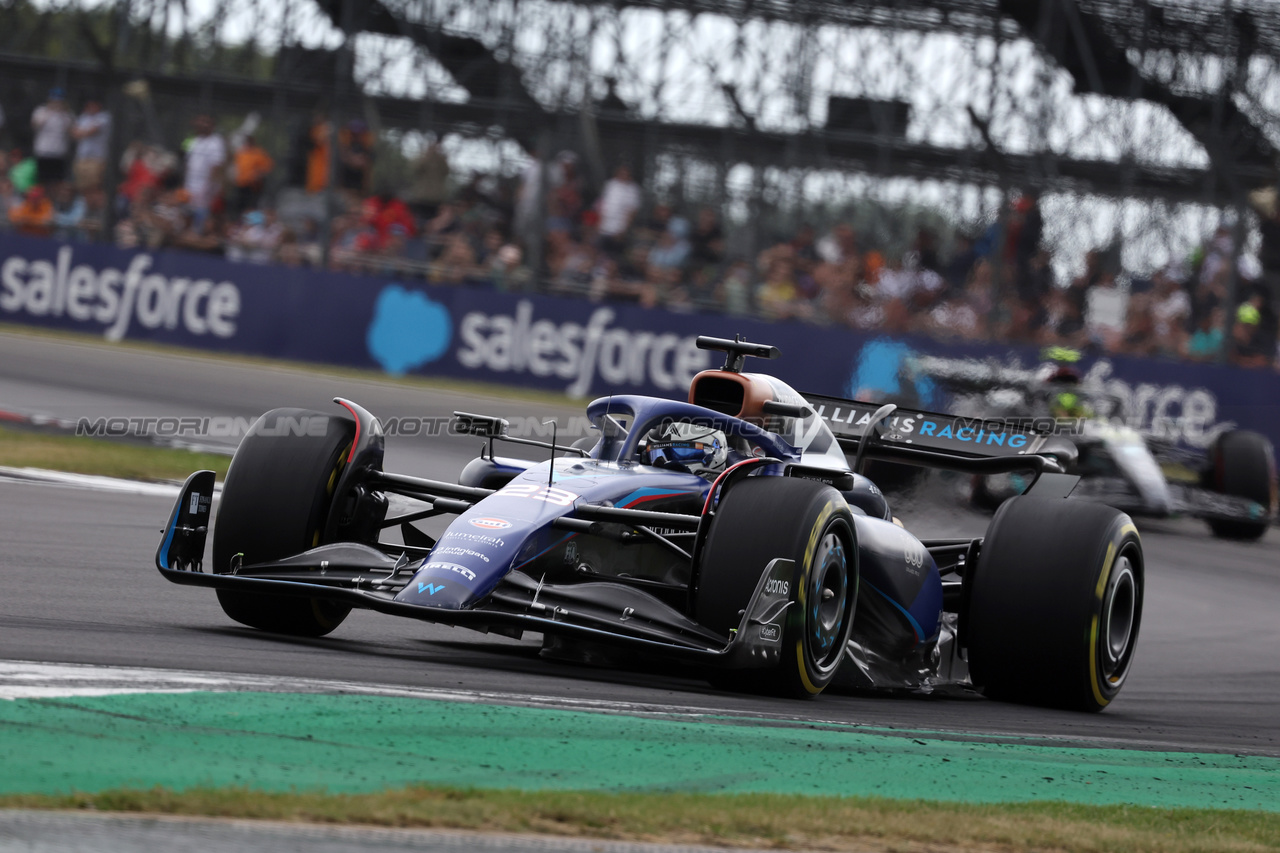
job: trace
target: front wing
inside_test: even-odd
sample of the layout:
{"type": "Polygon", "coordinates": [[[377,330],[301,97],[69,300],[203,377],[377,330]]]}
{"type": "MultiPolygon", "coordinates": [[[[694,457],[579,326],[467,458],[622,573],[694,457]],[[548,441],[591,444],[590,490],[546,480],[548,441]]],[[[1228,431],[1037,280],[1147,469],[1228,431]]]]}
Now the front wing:
{"type": "Polygon", "coordinates": [[[631,586],[606,582],[548,585],[515,570],[473,608],[456,609],[407,603],[395,599],[425,559],[410,562],[403,554],[398,559],[372,547],[355,543],[326,544],[280,560],[244,566],[234,564],[229,574],[204,573],[203,558],[212,505],[214,473],[201,470],[187,479],[165,529],[155,559],[160,574],[173,583],[250,593],[316,598],[397,616],[516,636],[525,631],[628,648],[661,657],[724,668],[770,667],[779,660],[783,625],[791,602],[765,590],[769,588],[799,588],[794,560],[773,559],[759,580],[738,627],[728,641],[657,598],[631,586]]]}
{"type": "Polygon", "coordinates": [[[1182,515],[1207,520],[1258,522],[1272,520],[1269,508],[1249,499],[1215,492],[1196,485],[1186,483],[1170,482],[1168,486],[1172,500],[1167,512],[1154,507],[1125,480],[1120,477],[1083,477],[1072,497],[1106,504],[1134,516],[1161,517],[1182,515]]]}

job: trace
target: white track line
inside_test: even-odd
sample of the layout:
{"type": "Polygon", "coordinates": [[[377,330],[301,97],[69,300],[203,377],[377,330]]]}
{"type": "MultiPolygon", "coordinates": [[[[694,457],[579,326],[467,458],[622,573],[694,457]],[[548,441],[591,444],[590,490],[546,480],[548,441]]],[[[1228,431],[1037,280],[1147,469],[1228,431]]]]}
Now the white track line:
{"type": "Polygon", "coordinates": [[[354,694],[490,704],[508,704],[578,710],[696,716],[723,715],[723,711],[711,708],[568,698],[524,694],[371,684],[348,681],[145,668],[0,660],[0,700],[162,692],[275,692],[325,694],[354,694]]]}
{"type": "MultiPolygon", "coordinates": [[[[156,483],[101,476],[78,474],[34,468],[20,468],[0,466],[0,481],[18,482],[69,487],[98,491],[176,498],[181,490],[181,485],[173,483],[156,483]]],[[[215,486],[215,495],[221,492],[221,483],[215,486]]]]}

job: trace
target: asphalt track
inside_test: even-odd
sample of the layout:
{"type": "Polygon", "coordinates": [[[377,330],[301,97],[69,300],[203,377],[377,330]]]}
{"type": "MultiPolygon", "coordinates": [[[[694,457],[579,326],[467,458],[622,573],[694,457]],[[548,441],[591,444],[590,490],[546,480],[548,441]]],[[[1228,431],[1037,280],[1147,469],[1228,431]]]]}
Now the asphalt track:
{"type": "MultiPolygon", "coordinates": [[[[314,678],[569,699],[711,708],[731,713],[801,716],[860,725],[1140,748],[1280,755],[1280,658],[1274,654],[1280,634],[1274,603],[1280,599],[1280,536],[1273,529],[1259,545],[1215,542],[1197,522],[1142,524],[1148,559],[1147,604],[1136,663],[1126,690],[1105,713],[1086,715],[996,703],[975,696],[917,697],[825,695],[808,704],[715,691],[693,673],[652,668],[622,672],[544,660],[536,636],[520,642],[356,611],[332,637],[312,641],[277,637],[234,626],[222,613],[211,593],[166,584],[151,566],[168,499],[0,481],[0,659],[123,665],[314,678]]],[[[335,393],[353,398],[380,415],[443,415],[459,407],[515,417],[566,416],[581,410],[552,402],[490,402],[482,388],[474,394],[253,366],[0,333],[0,407],[74,418],[114,415],[254,415],[277,404],[324,408],[335,393]]],[[[426,476],[451,477],[476,450],[475,438],[441,436],[434,439],[397,439],[389,443],[388,468],[426,476]]],[[[980,533],[986,520],[965,512],[939,512],[923,505],[903,515],[908,526],[927,534],[980,533]]]]}

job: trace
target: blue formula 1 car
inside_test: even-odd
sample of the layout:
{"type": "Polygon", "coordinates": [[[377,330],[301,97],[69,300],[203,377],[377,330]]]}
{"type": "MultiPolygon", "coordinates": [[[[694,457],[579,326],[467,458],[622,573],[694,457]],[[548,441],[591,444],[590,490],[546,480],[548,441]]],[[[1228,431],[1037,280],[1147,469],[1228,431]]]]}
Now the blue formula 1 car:
{"type": "Polygon", "coordinates": [[[831,685],[926,690],[947,684],[973,686],[998,699],[1098,711],[1119,692],[1130,669],[1142,612],[1144,568],[1141,543],[1127,515],[1099,504],[1065,500],[1078,479],[1061,473],[1075,448],[1011,428],[988,429],[953,417],[798,393],[771,376],[742,372],[746,356],[775,358],[776,347],[701,337],[698,346],[725,352],[725,366],[694,377],[687,402],[636,396],[601,397],[586,407],[594,435],[570,448],[506,435],[501,419],[455,412],[456,427],[489,440],[453,484],[384,472],[382,428],[372,414],[342,399],[350,418],[292,409],[269,411],[238,448],[224,485],[213,530],[211,572],[202,566],[214,499],[214,473],[205,471],[190,476],[164,530],[155,563],[164,577],[176,583],[214,588],[230,618],[265,631],[320,637],[336,628],[353,607],[518,637],[525,631],[542,634],[548,654],[626,661],[628,655],[683,663],[720,686],[806,698],[831,685]],[[883,495],[859,470],[869,458],[979,473],[1034,469],[1039,477],[1027,494],[1005,502],[981,539],[920,539],[895,520],[883,495]],[[542,446],[553,457],[540,463],[494,455],[497,440],[542,446]],[[417,525],[436,516],[454,517],[437,539],[417,525]]]}

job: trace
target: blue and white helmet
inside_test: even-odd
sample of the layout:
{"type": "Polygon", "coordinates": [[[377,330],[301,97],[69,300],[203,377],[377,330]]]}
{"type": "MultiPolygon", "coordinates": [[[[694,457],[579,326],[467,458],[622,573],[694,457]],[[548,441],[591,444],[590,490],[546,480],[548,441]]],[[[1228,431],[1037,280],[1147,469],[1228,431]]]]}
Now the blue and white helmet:
{"type": "Polygon", "coordinates": [[[728,443],[725,434],[720,430],[695,424],[678,422],[662,425],[651,430],[642,453],[644,463],[659,467],[679,467],[701,476],[714,477],[724,470],[728,457],[728,443]]]}

